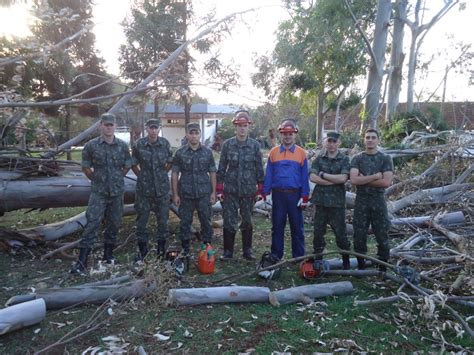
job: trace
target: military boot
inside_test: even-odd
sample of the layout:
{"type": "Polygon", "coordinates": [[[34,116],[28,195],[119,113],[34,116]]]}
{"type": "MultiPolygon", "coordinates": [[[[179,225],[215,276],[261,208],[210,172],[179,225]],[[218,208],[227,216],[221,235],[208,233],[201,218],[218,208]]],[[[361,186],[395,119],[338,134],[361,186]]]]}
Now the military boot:
{"type": "MultiPolygon", "coordinates": [[[[382,272],[386,272],[387,271],[387,267],[385,265],[379,264],[377,266],[378,270],[382,272]]],[[[387,262],[388,260],[384,258],[379,258],[380,261],[387,262]]]]}
{"type": "Polygon", "coordinates": [[[143,261],[147,255],[148,253],[148,243],[146,242],[139,242],[137,243],[138,247],[138,253],[135,258],[135,262],[143,261]]]}
{"type": "Polygon", "coordinates": [[[235,233],[232,232],[224,228],[223,233],[223,243],[224,251],[223,255],[218,259],[221,261],[227,261],[233,258],[233,253],[235,237],[235,233]]]}
{"type": "Polygon", "coordinates": [[[189,256],[190,254],[190,240],[182,240],[182,254],[185,256],[189,256]]]}
{"type": "Polygon", "coordinates": [[[104,249],[103,260],[104,261],[108,264],[113,264],[115,260],[114,259],[113,254],[114,244],[109,243],[105,243],[104,245],[104,249]]]}
{"type": "Polygon", "coordinates": [[[365,259],[361,257],[357,257],[358,269],[360,270],[364,270],[366,266],[365,261],[365,259]]]}
{"type": "Polygon", "coordinates": [[[250,261],[255,260],[255,257],[252,252],[252,238],[253,230],[254,229],[250,228],[241,231],[242,235],[242,240],[243,258],[250,261]]]}
{"type": "Polygon", "coordinates": [[[83,273],[86,271],[87,265],[88,256],[90,253],[91,249],[89,248],[82,248],[81,247],[80,252],[78,259],[76,263],[70,271],[71,274],[78,275],[83,273]]]}
{"type": "Polygon", "coordinates": [[[350,259],[349,255],[345,254],[342,254],[342,264],[343,270],[349,270],[350,268],[350,259]]]}
{"type": "Polygon", "coordinates": [[[166,251],[166,240],[158,240],[157,245],[157,258],[161,260],[164,260],[165,255],[166,251]]]}

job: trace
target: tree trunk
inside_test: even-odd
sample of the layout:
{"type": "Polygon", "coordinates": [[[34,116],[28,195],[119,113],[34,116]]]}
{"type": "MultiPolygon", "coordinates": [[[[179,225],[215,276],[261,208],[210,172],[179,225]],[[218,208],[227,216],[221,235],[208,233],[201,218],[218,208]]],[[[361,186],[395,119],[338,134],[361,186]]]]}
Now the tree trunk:
{"type": "Polygon", "coordinates": [[[0,310],[0,336],[13,331],[19,329],[39,323],[46,317],[46,306],[44,300],[38,299],[9,307],[0,310]]]}
{"type": "Polygon", "coordinates": [[[324,112],[324,106],[325,96],[323,93],[319,93],[317,97],[317,102],[316,123],[316,143],[321,145],[323,137],[324,119],[323,110],[324,112]]]}
{"type": "Polygon", "coordinates": [[[406,17],[407,0],[397,0],[395,7],[394,27],[393,31],[391,49],[390,67],[391,69],[389,79],[389,85],[387,101],[386,116],[386,121],[391,122],[397,112],[402,81],[402,71],[404,59],[403,46],[404,29],[405,23],[400,17],[406,17]]]}
{"type": "Polygon", "coordinates": [[[180,289],[170,289],[168,295],[167,304],[172,306],[187,305],[209,304],[214,303],[237,303],[244,302],[267,303],[270,292],[269,288],[265,287],[241,286],[225,286],[223,287],[198,288],[180,289]]]}
{"type": "Polygon", "coordinates": [[[418,35],[416,31],[412,31],[412,35],[410,47],[409,52],[408,73],[407,82],[407,112],[412,112],[414,108],[414,83],[415,79],[416,61],[416,40],[418,35]]]}
{"type": "Polygon", "coordinates": [[[156,286],[155,282],[150,282],[146,280],[139,280],[130,283],[115,285],[91,286],[82,286],[59,289],[42,290],[42,291],[32,295],[25,295],[15,296],[8,300],[6,304],[13,305],[23,301],[25,296],[29,296],[38,299],[43,299],[47,310],[59,309],[79,304],[102,304],[110,298],[117,302],[125,301],[134,297],[141,297],[155,290],[156,286]]]}
{"type": "Polygon", "coordinates": [[[375,56],[372,60],[369,69],[368,77],[367,94],[365,105],[365,115],[364,124],[362,125],[363,131],[366,128],[377,128],[377,120],[379,113],[380,107],[379,103],[383,78],[385,58],[385,54],[387,42],[388,26],[390,20],[391,8],[391,0],[378,0],[377,14],[373,44],[373,51],[375,56]]]}
{"type": "MultiPolygon", "coordinates": [[[[3,180],[0,189],[1,202],[0,207],[0,214],[6,212],[24,208],[46,208],[69,207],[86,206],[88,201],[91,190],[90,182],[84,175],[75,177],[47,177],[31,178],[28,180],[11,180],[7,181],[3,180]]],[[[133,203],[134,199],[136,182],[132,174],[133,178],[125,178],[125,190],[124,197],[125,203],[133,203]]]]}
{"type": "Polygon", "coordinates": [[[311,303],[314,299],[326,297],[351,294],[353,291],[352,283],[348,281],[340,281],[342,282],[327,283],[299,286],[272,292],[269,295],[269,302],[274,306],[278,306],[288,304],[301,302],[305,304],[311,303]]]}

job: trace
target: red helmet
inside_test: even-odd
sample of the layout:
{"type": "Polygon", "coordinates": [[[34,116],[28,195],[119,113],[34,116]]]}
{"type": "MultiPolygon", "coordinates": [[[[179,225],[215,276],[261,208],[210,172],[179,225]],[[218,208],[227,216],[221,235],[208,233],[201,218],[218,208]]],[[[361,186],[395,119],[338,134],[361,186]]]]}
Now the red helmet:
{"type": "Polygon", "coordinates": [[[292,119],[286,119],[279,125],[278,130],[281,133],[298,133],[298,131],[299,131],[295,121],[292,119]]]}
{"type": "Polygon", "coordinates": [[[239,110],[235,112],[235,115],[232,121],[233,124],[236,125],[248,123],[248,124],[252,124],[249,113],[247,110],[239,110]]]}

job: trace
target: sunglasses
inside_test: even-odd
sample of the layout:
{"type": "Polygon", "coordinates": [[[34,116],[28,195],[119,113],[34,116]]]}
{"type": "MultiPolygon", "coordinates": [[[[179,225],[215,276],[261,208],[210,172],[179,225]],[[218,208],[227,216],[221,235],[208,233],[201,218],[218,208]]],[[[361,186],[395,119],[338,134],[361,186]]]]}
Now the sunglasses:
{"type": "Polygon", "coordinates": [[[334,139],[328,139],[327,142],[331,143],[335,143],[338,141],[334,139]]]}
{"type": "Polygon", "coordinates": [[[104,126],[109,127],[114,126],[114,124],[112,123],[104,123],[104,126]]]}

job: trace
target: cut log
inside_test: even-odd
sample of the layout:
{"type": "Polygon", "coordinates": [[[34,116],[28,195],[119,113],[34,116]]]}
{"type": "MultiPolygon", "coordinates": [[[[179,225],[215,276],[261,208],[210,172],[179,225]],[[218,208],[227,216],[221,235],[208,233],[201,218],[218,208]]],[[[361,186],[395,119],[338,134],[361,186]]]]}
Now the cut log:
{"type": "MultiPolygon", "coordinates": [[[[73,177],[51,177],[31,178],[27,180],[0,180],[0,196],[2,197],[0,205],[0,213],[11,211],[24,208],[49,208],[68,207],[87,206],[88,201],[91,190],[90,181],[81,174],[73,177]]],[[[125,178],[125,190],[124,199],[125,203],[133,203],[135,198],[135,176],[133,175],[129,178],[125,178]]]]}
{"type": "Polygon", "coordinates": [[[35,294],[15,296],[11,298],[7,301],[7,305],[12,305],[20,303],[28,296],[38,299],[43,299],[46,305],[47,310],[59,309],[79,304],[101,304],[110,298],[118,302],[124,301],[136,297],[141,297],[151,292],[156,289],[156,283],[145,280],[138,280],[125,284],[113,285],[73,287],[68,288],[43,290],[35,294]]]}
{"type": "Polygon", "coordinates": [[[300,302],[307,304],[311,302],[315,299],[330,296],[344,295],[351,294],[353,291],[352,283],[348,281],[343,281],[341,282],[327,283],[307,285],[271,292],[269,296],[269,302],[274,306],[300,302]]]}
{"type": "Polygon", "coordinates": [[[167,304],[171,306],[208,304],[215,303],[239,303],[243,302],[262,303],[268,302],[270,292],[269,288],[265,287],[237,286],[225,286],[223,287],[197,288],[181,289],[170,289],[168,295],[167,304]]]}
{"type": "Polygon", "coordinates": [[[36,324],[42,321],[46,315],[46,308],[45,301],[41,299],[36,299],[6,308],[0,310],[0,335],[3,335],[12,331],[36,324]]]}

